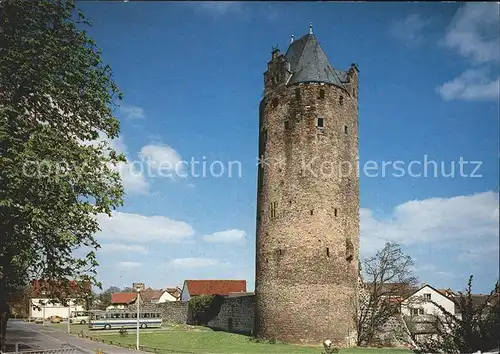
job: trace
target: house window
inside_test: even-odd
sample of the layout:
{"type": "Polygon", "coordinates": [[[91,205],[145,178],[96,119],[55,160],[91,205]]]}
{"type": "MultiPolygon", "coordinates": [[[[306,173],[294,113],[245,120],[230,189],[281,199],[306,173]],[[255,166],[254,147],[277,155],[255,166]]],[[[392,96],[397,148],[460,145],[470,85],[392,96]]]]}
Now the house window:
{"type": "Polygon", "coordinates": [[[320,97],[320,99],[324,99],[325,95],[325,91],[324,89],[320,89],[319,99],[320,97]]]}
{"type": "Polygon", "coordinates": [[[426,294],[423,294],[425,302],[426,301],[430,301],[431,299],[431,294],[429,293],[424,293],[426,294]]]}
{"type": "Polygon", "coordinates": [[[330,257],[330,254],[328,246],[326,249],[326,253],[327,257],[330,257]]]}
{"type": "Polygon", "coordinates": [[[343,105],[344,100],[343,96],[340,96],[339,99],[339,105],[343,105]]]}
{"type": "Polygon", "coordinates": [[[411,315],[415,316],[420,315],[424,315],[424,309],[422,308],[411,308],[410,311],[411,315]]]}
{"type": "Polygon", "coordinates": [[[338,210],[336,207],[334,210],[334,216],[337,217],[338,215],[338,210]]]}
{"type": "Polygon", "coordinates": [[[344,133],[347,134],[348,134],[348,127],[346,124],[344,127],[344,133]]]}
{"type": "Polygon", "coordinates": [[[275,218],[276,216],[276,210],[277,202],[272,202],[271,205],[270,212],[270,216],[271,218],[275,218]]]}
{"type": "Polygon", "coordinates": [[[319,128],[323,128],[324,126],[324,118],[317,118],[317,127],[319,128]]]}
{"type": "Polygon", "coordinates": [[[300,88],[296,88],[295,91],[295,95],[297,100],[300,100],[301,97],[300,88]]]}
{"type": "Polygon", "coordinates": [[[287,120],[284,122],[285,130],[290,130],[290,122],[291,121],[287,120]]]}

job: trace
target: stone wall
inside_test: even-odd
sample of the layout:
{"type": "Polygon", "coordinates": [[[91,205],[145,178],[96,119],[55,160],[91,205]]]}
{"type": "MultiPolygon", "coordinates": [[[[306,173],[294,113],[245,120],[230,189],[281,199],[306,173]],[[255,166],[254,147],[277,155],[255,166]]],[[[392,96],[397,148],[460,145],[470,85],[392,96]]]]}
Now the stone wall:
{"type": "Polygon", "coordinates": [[[163,314],[162,317],[163,321],[167,323],[178,324],[185,324],[187,320],[188,312],[188,302],[182,301],[177,301],[173,302],[166,302],[157,306],[160,308],[163,314]]]}
{"type": "Polygon", "coordinates": [[[247,295],[249,296],[230,297],[226,298],[217,317],[208,323],[208,327],[215,329],[236,333],[249,334],[253,334],[255,307],[255,295],[247,295]]]}
{"type": "MultiPolygon", "coordinates": [[[[149,303],[140,305],[140,311],[162,312],[162,319],[165,323],[176,324],[184,324],[187,322],[188,310],[188,302],[178,301],[171,302],[167,302],[160,304],[153,304],[149,303]]],[[[135,311],[136,309],[135,305],[134,304],[127,306],[127,310],[131,311],[135,311]]]]}

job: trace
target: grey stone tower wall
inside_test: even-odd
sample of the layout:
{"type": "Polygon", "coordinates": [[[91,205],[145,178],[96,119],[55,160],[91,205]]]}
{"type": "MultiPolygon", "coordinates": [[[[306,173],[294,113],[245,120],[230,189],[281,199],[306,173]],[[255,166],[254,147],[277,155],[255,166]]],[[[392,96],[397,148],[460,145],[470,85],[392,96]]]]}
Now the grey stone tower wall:
{"type": "Polygon", "coordinates": [[[295,343],[319,343],[328,338],[338,345],[352,345],[356,334],[355,326],[359,253],[358,103],[358,73],[354,66],[349,72],[350,81],[344,89],[334,85],[311,83],[285,86],[287,75],[279,75],[277,84],[268,79],[272,74],[273,67],[281,67],[279,56],[275,55],[265,75],[266,89],[260,108],[259,155],[264,155],[265,161],[258,169],[257,230],[256,247],[256,308],[255,331],[259,337],[295,343]],[[318,118],[323,118],[324,128],[318,127],[318,118]]]}

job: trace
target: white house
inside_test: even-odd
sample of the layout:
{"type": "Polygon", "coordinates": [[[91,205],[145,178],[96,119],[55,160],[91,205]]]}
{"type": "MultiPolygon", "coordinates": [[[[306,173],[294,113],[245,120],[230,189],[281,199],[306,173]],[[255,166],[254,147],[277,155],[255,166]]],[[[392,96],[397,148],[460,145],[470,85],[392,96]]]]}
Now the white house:
{"type": "Polygon", "coordinates": [[[426,284],[419,289],[401,303],[401,310],[402,314],[407,316],[430,315],[441,315],[442,312],[432,301],[441,306],[448,312],[455,315],[455,304],[453,300],[446,296],[436,289],[429,285],[426,284]]]}
{"type": "Polygon", "coordinates": [[[44,318],[46,319],[52,316],[59,316],[65,319],[68,318],[70,311],[84,311],[84,307],[82,305],[76,304],[76,299],[71,299],[69,302],[69,306],[64,306],[60,303],[51,303],[49,298],[31,298],[31,305],[29,309],[29,317],[34,319],[38,318],[40,319],[44,318]]]}

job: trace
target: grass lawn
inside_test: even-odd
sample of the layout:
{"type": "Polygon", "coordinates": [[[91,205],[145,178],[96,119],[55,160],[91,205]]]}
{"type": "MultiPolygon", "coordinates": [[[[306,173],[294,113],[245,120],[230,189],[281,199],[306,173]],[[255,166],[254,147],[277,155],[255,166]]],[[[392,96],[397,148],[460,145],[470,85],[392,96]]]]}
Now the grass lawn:
{"type": "MultiPolygon", "coordinates": [[[[258,343],[246,336],[218,331],[206,330],[199,331],[189,330],[168,330],[154,333],[140,333],[140,342],[141,346],[165,349],[165,353],[169,352],[182,353],[232,353],[290,353],[319,354],[323,351],[321,347],[314,347],[282,344],[258,343]]],[[[118,334],[105,334],[101,332],[92,332],[88,335],[94,336],[94,333],[108,343],[109,341],[131,345],[135,345],[136,339],[135,332],[130,332],[125,337],[118,334]]],[[[408,354],[412,352],[399,349],[356,348],[340,349],[341,354],[347,353],[408,354]]]]}

